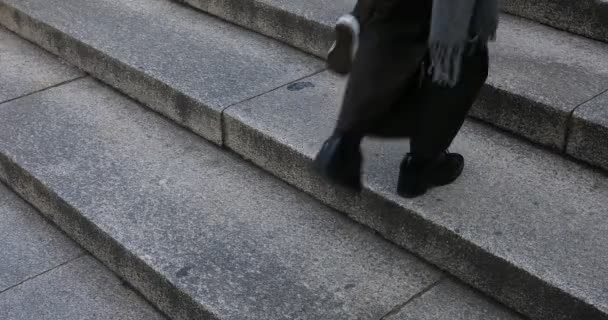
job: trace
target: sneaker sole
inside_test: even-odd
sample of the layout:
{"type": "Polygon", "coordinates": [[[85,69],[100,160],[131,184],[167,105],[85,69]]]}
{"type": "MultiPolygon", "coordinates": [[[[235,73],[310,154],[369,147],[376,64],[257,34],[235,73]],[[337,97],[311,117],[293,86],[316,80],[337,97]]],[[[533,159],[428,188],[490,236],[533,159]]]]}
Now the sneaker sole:
{"type": "Polygon", "coordinates": [[[343,24],[339,24],[335,27],[336,41],[334,46],[330,51],[328,55],[327,61],[329,69],[339,74],[347,74],[350,72],[352,65],[352,48],[355,36],[352,29],[347,25],[343,24]]]}

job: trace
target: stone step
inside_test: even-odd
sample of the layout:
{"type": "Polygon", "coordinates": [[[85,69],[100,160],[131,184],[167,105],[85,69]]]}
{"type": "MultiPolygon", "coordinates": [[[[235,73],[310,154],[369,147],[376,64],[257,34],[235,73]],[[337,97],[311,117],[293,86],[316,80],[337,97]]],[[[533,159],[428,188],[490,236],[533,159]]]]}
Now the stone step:
{"type": "Polygon", "coordinates": [[[17,1],[1,0],[0,21],[23,35],[211,141],[223,144],[262,167],[421,256],[534,319],[606,319],[605,271],[601,266],[606,253],[602,243],[605,227],[601,217],[606,210],[608,193],[606,176],[546,151],[540,150],[482,125],[469,122],[455,147],[470,159],[466,175],[455,185],[435,191],[425,198],[408,201],[399,198],[393,193],[397,165],[406,149],[400,145],[372,143],[367,154],[372,159],[367,170],[366,190],[361,197],[355,197],[322,181],[308,170],[310,159],[334,123],[343,81],[323,72],[323,62],[264,37],[163,0],[102,0],[93,2],[25,0],[17,1]]]}
{"type": "Polygon", "coordinates": [[[35,45],[27,42],[10,32],[0,26],[0,71],[0,84],[0,103],[16,99],[25,95],[42,90],[48,87],[58,85],[75,79],[84,75],[76,68],[60,61],[54,55],[43,52],[35,45]],[[32,76],[23,77],[24,74],[32,76]]]}
{"type": "MultiPolygon", "coordinates": [[[[0,182],[0,315],[3,320],[59,319],[64,320],[95,320],[102,319],[133,320],[166,320],[163,316],[135,292],[124,286],[122,281],[63,234],[57,228],[40,216],[38,212],[0,182]]],[[[41,66],[38,61],[20,60],[22,65],[41,66]]],[[[5,34],[1,31],[0,45],[7,45],[5,34]]],[[[45,58],[43,54],[29,51],[39,57],[45,58]]],[[[56,66],[56,62],[43,65],[47,67],[56,66]]],[[[6,47],[1,47],[0,54],[6,53],[6,47]]],[[[22,80],[36,80],[32,77],[23,77],[22,80]]],[[[54,76],[59,76],[62,72],[56,72],[54,76]]],[[[26,45],[23,40],[15,39],[26,45]]],[[[20,89],[28,88],[27,84],[20,89]]],[[[465,300],[459,302],[469,302],[465,300]]]]}
{"type": "Polygon", "coordinates": [[[571,1],[549,0],[502,0],[501,5],[503,11],[540,22],[547,25],[601,41],[608,42],[608,20],[606,20],[608,1],[604,0],[583,0],[571,1]]]}
{"type": "MultiPolygon", "coordinates": [[[[194,0],[175,0],[243,25],[268,32],[282,39],[317,50],[319,54],[324,55],[326,47],[325,42],[314,42],[319,39],[318,34],[297,32],[298,39],[293,39],[291,32],[298,28],[306,28],[321,32],[333,23],[339,15],[351,11],[357,0],[312,0],[305,2],[300,2],[293,0],[194,0]]],[[[567,31],[593,39],[608,42],[608,23],[606,18],[608,11],[608,0],[582,0],[572,1],[550,0],[501,0],[500,4],[503,12],[530,19],[555,28],[567,31]]]]}
{"type": "Polygon", "coordinates": [[[467,314],[479,314],[491,319],[520,320],[524,319],[462,284],[448,278],[437,269],[374,234],[369,230],[237,157],[216,147],[88,77],[0,105],[0,178],[73,238],[173,319],[375,319],[433,312],[440,319],[466,319],[467,314]],[[447,308],[436,297],[453,296],[447,308]]]}
{"type": "Polygon", "coordinates": [[[281,86],[286,83],[321,71],[325,67],[321,61],[276,42],[268,42],[267,38],[195,12],[182,6],[162,0],[145,1],[137,0],[133,1],[105,0],[100,1],[58,0],[22,1],[0,1],[0,22],[16,33],[66,60],[130,96],[214,142],[221,143],[220,119],[222,110],[231,105],[281,86]]]}
{"type": "MultiPolygon", "coordinates": [[[[598,114],[607,108],[606,101],[596,97],[608,89],[608,45],[580,37],[519,18],[503,14],[497,42],[492,47],[492,61],[489,80],[481,98],[472,112],[472,116],[559,151],[565,152],[574,157],[608,170],[608,135],[607,116],[587,118],[588,114],[598,114]],[[586,103],[588,111],[576,112],[577,108],[586,103]]],[[[355,0],[308,0],[180,0],[199,9],[284,42],[309,53],[324,57],[333,39],[332,27],[337,17],[353,9],[355,0]]],[[[514,11],[530,7],[530,11],[546,10],[552,12],[554,7],[584,7],[593,0],[567,1],[546,0],[542,1],[522,0],[507,0],[502,4],[514,11]]],[[[595,25],[588,30],[608,31],[608,22],[603,29],[597,27],[597,20],[587,20],[579,15],[575,15],[578,22],[595,25]]]]}
{"type": "Polygon", "coordinates": [[[466,124],[451,150],[462,153],[467,161],[464,175],[453,185],[435,190],[423,197],[412,200],[402,199],[395,194],[398,167],[408,147],[402,142],[382,142],[371,140],[366,145],[365,191],[358,197],[336,188],[319,178],[310,168],[310,163],[323,141],[332,131],[338,112],[337,103],[344,88],[344,81],[325,72],[232,107],[225,112],[225,145],[239,154],[360,222],[371,227],[388,239],[412,251],[533,319],[608,319],[608,271],[605,267],[608,249],[603,243],[607,241],[608,178],[605,174],[573,162],[472,121],[466,124]]]}
{"type": "MultiPolygon", "coordinates": [[[[83,4],[75,0],[62,1],[30,0],[0,0],[0,23],[162,113],[217,143],[221,142],[221,134],[218,130],[221,110],[245,98],[274,89],[289,79],[297,79],[324,69],[324,63],[266,38],[227,24],[220,24],[209,16],[195,13],[177,4],[159,0],[143,4],[136,0],[120,3],[114,0],[83,4]],[[207,87],[203,93],[199,88],[203,84],[207,87]]],[[[602,142],[608,139],[603,93],[608,89],[608,45],[578,37],[518,18],[503,16],[500,40],[495,46],[489,81],[472,112],[473,116],[546,146],[608,170],[608,145],[602,142]]],[[[248,6],[247,1],[224,8],[219,4],[208,10],[252,29],[285,41],[301,49],[321,55],[329,44],[334,17],[347,10],[349,2],[336,2],[327,8],[323,6],[325,0],[314,2],[272,0],[261,8],[248,6]],[[239,10],[246,10],[249,18],[245,21],[237,19],[239,10]],[[315,19],[315,23],[300,27],[304,17],[315,19]]]]}

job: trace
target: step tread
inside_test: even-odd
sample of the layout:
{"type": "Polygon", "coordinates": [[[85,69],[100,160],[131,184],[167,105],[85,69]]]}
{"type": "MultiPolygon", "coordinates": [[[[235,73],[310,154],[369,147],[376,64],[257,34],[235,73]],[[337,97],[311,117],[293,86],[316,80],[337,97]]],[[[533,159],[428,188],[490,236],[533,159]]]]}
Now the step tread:
{"type": "Polygon", "coordinates": [[[191,319],[203,312],[187,304],[190,298],[204,311],[220,319],[344,319],[361,318],[378,319],[442,278],[438,270],[375,235],[370,231],[238,158],[217,148],[91,79],[83,79],[8,103],[0,105],[0,175],[71,235],[165,310],[172,317],[191,319]],[[167,282],[188,298],[179,298],[181,306],[163,306],[170,298],[158,296],[161,288],[167,282]],[[129,259],[141,261],[151,269],[155,282],[145,281],[148,276],[128,269],[138,264],[129,259]],[[125,251],[121,254],[106,251],[115,244],[125,251]],[[28,180],[28,176],[40,183],[39,190],[28,180]],[[87,221],[96,228],[85,228],[81,221],[87,221]],[[70,216],[68,208],[73,208],[78,217],[70,216]]]}
{"type": "MultiPolygon", "coordinates": [[[[0,308],[3,319],[14,320],[49,319],[76,320],[111,319],[146,320],[161,320],[165,319],[150,305],[138,295],[124,286],[121,280],[83,250],[56,227],[43,218],[37,211],[5,185],[0,182],[0,308]]],[[[23,60],[17,60],[25,68],[37,67],[52,68],[60,62],[52,57],[41,64],[40,60],[28,58],[39,55],[44,56],[44,52],[34,47],[23,53],[23,60]]],[[[19,39],[9,39],[0,35],[0,48],[9,48],[20,49],[24,41],[19,39]]],[[[15,85],[13,89],[25,90],[31,88],[30,80],[35,81],[39,75],[23,73],[21,87],[15,85]]],[[[57,69],[51,72],[58,76],[63,75],[63,70],[57,69]]]]}
{"type": "Polygon", "coordinates": [[[576,109],[573,114],[572,127],[567,147],[568,153],[573,155],[578,158],[603,168],[608,168],[608,144],[606,143],[608,136],[608,91],[576,109]]]}
{"type": "Polygon", "coordinates": [[[608,42],[608,23],[606,23],[604,9],[606,0],[582,0],[572,1],[550,0],[538,0],[534,1],[524,0],[502,0],[501,7],[503,11],[508,12],[540,22],[548,25],[602,41],[608,42]]]}
{"type": "MultiPolygon", "coordinates": [[[[538,101],[565,111],[570,111],[576,106],[586,101],[604,90],[608,89],[608,44],[601,43],[556,30],[530,21],[503,14],[501,20],[498,39],[492,52],[494,58],[490,81],[492,85],[538,101]]],[[[248,2],[258,2],[265,6],[276,8],[277,11],[284,11],[296,16],[312,20],[324,26],[327,31],[327,42],[331,41],[331,32],[334,22],[340,15],[350,12],[354,6],[355,1],[339,1],[329,2],[325,0],[306,1],[262,0],[248,0],[248,2]]],[[[213,5],[201,0],[184,0],[195,6],[207,9],[213,5]]],[[[229,0],[223,12],[242,9],[231,5],[229,0]]],[[[260,15],[259,19],[271,19],[274,17],[260,15]]],[[[324,55],[325,51],[319,53],[324,55]]]]}
{"type": "MultiPolygon", "coordinates": [[[[289,81],[315,73],[325,67],[321,61],[294,49],[260,35],[227,23],[222,23],[216,18],[199,14],[183,6],[164,0],[143,1],[139,0],[120,1],[116,0],[89,1],[69,0],[39,0],[13,1],[8,0],[0,3],[23,12],[46,25],[42,39],[30,34],[21,34],[27,38],[33,38],[34,42],[45,41],[44,47],[63,56],[67,60],[107,82],[113,83],[128,94],[150,105],[164,105],[163,113],[191,124],[219,142],[220,113],[225,107],[273,89],[289,81]],[[157,90],[147,90],[127,80],[131,77],[149,82],[157,90]],[[84,45],[84,49],[74,50],[63,41],[65,36],[84,45]],[[87,58],[87,49],[100,53],[103,61],[90,62],[92,52],[87,58]],[[117,64],[119,69],[107,69],[109,64],[117,64]],[[61,36],[49,30],[59,31],[61,36]]],[[[17,27],[23,27],[24,22],[14,21],[17,27]]],[[[6,22],[14,18],[8,16],[0,20],[6,22]]]]}
{"type": "Polygon", "coordinates": [[[451,281],[445,281],[413,300],[398,312],[386,318],[386,320],[469,320],[476,319],[507,320],[520,319],[512,313],[505,310],[498,309],[478,295],[471,294],[471,291],[451,281]]]}
{"type": "Polygon", "coordinates": [[[82,76],[82,73],[73,67],[61,62],[52,55],[39,50],[35,45],[27,42],[0,26],[0,71],[0,84],[0,103],[6,101],[17,98],[26,94],[82,76]],[[23,77],[25,73],[33,76],[23,77]]]}
{"type": "Polygon", "coordinates": [[[0,308],[3,318],[9,320],[51,319],[72,320],[122,319],[127,320],[168,320],[132,290],[128,289],[120,279],[91,256],[86,255],[52,269],[9,290],[0,294],[0,308]]]}
{"type": "MultiPolygon", "coordinates": [[[[0,185],[0,292],[3,292],[25,281],[59,265],[74,259],[83,254],[82,250],[53,226],[40,217],[35,210],[2,184],[0,185]]],[[[0,46],[7,43],[0,38],[0,46]]]]}
{"type": "MultiPolygon", "coordinates": [[[[297,186],[313,193],[319,198],[332,204],[404,246],[408,247],[437,264],[498,298],[526,311],[540,312],[541,308],[560,307],[566,308],[572,301],[567,299],[562,305],[551,299],[563,298],[562,292],[573,296],[574,300],[583,298],[582,308],[590,307],[602,310],[605,306],[597,304],[598,299],[603,297],[598,286],[605,286],[604,282],[591,279],[594,275],[604,275],[602,270],[592,269],[589,277],[573,275],[571,260],[563,262],[568,269],[565,276],[577,278],[573,280],[554,273],[550,266],[545,280],[544,263],[551,259],[536,261],[527,255],[526,246],[515,238],[518,232],[531,231],[522,236],[527,241],[535,235],[533,227],[541,230],[541,239],[530,239],[533,250],[541,250],[540,245],[549,242],[547,226],[570,222],[554,228],[561,231],[572,226],[571,233],[578,234],[586,226],[591,225],[590,231],[581,237],[584,248],[591,241],[589,237],[603,227],[600,220],[597,224],[590,223],[591,219],[597,219],[602,214],[590,215],[598,209],[603,210],[606,204],[599,201],[606,198],[606,187],[604,178],[558,157],[536,149],[496,132],[473,124],[467,126],[458,145],[466,151],[469,158],[476,159],[472,164],[475,173],[453,186],[436,191],[442,198],[434,203],[431,197],[409,203],[396,198],[392,192],[395,173],[385,170],[390,166],[395,167],[400,155],[396,155],[395,147],[384,147],[381,153],[389,153],[386,157],[378,157],[386,167],[369,177],[373,192],[359,200],[335,191],[324,183],[319,183],[307,170],[310,159],[333,124],[333,118],[327,112],[335,112],[339,95],[330,80],[312,89],[319,90],[303,98],[299,94],[313,92],[306,86],[298,86],[307,90],[291,91],[291,96],[281,97],[285,90],[282,88],[254,100],[256,104],[248,108],[231,108],[226,128],[221,128],[218,114],[215,122],[204,122],[200,119],[193,119],[194,123],[184,123],[179,115],[175,115],[159,106],[166,102],[158,100],[168,94],[153,85],[131,88],[138,81],[130,81],[134,73],[111,75],[109,64],[121,65],[125,63],[112,60],[113,55],[109,53],[96,58],[94,65],[90,67],[94,75],[152,106],[198,133],[216,142],[225,134],[229,146],[261,166],[297,186]],[[502,289],[498,270],[477,265],[474,260],[467,260],[474,253],[495,264],[499,268],[509,268],[514,265],[516,270],[509,274],[512,281],[502,289]],[[528,292],[520,290],[516,276],[521,276],[530,274],[543,285],[528,292]],[[561,217],[546,224],[540,220],[527,224],[519,224],[529,218],[520,216],[541,209],[544,217],[561,217]],[[474,224],[486,229],[466,229],[468,219],[456,219],[451,216],[437,215],[437,212],[458,212],[462,217],[477,218],[474,224]],[[566,212],[575,212],[571,221],[565,221],[561,211],[567,208],[569,196],[582,206],[566,212]],[[487,217],[484,210],[502,213],[496,219],[507,222],[497,230],[487,227],[495,221],[487,217]],[[558,282],[556,289],[539,298],[531,294],[546,289],[548,285],[554,285],[554,281],[558,282]],[[438,232],[425,235],[419,231],[406,229],[412,225],[418,225],[438,232]],[[498,184],[503,174],[507,177],[515,176],[515,181],[508,181],[503,185],[498,184]],[[535,299],[519,302],[522,292],[532,295],[535,299]],[[482,145],[498,158],[489,157],[486,151],[474,147],[478,144],[482,145]],[[540,209],[529,198],[538,192],[540,209]],[[594,281],[588,293],[582,284],[586,281],[594,281]],[[574,285],[560,285],[563,279],[575,281],[574,285]],[[555,186],[561,178],[565,182],[564,190],[555,186]],[[436,243],[426,238],[456,240],[436,243]],[[545,189],[542,179],[547,179],[550,188],[545,189]],[[516,232],[501,239],[500,233],[516,232]],[[563,197],[553,200],[551,191],[563,197]],[[497,202],[498,211],[488,199],[497,202]],[[512,208],[522,209],[522,212],[512,212],[512,208]],[[565,172],[563,176],[557,176],[554,172],[565,172]],[[514,247],[516,254],[510,253],[510,246],[514,247]],[[145,94],[154,94],[153,98],[146,98],[145,94]],[[212,130],[214,134],[208,134],[205,130],[212,130]],[[233,114],[240,109],[242,114],[233,114]],[[388,208],[385,212],[377,208],[388,208]],[[477,272],[469,272],[470,267],[477,272]],[[277,157],[269,158],[273,153],[277,157]],[[373,211],[378,215],[369,215],[373,211]],[[466,249],[460,250],[463,244],[466,249]],[[535,306],[539,302],[541,307],[535,306]]],[[[211,19],[204,15],[196,14],[170,2],[134,0],[123,1],[109,0],[84,3],[75,1],[3,0],[0,4],[0,14],[15,13],[5,4],[9,3],[39,20],[55,24],[76,39],[88,44],[95,44],[97,34],[94,30],[112,30],[112,35],[101,36],[109,42],[99,44],[98,52],[123,52],[125,61],[130,62],[129,73],[142,68],[134,62],[155,54],[143,54],[142,51],[155,53],[155,48],[143,46],[138,57],[128,57],[130,41],[137,45],[136,36],[146,40],[147,29],[161,28],[154,18],[163,13],[172,18],[170,23],[184,27],[179,34],[191,35],[196,39],[203,31],[192,32],[183,20],[198,25],[200,19],[211,19]],[[134,20],[141,24],[135,37],[128,28],[128,19],[118,19],[112,15],[122,18],[130,17],[133,13],[134,20]],[[80,11],[90,11],[93,6],[100,6],[95,15],[80,11]],[[62,8],[62,10],[46,10],[49,5],[62,8]],[[72,21],[84,31],[71,27],[72,21]]],[[[60,32],[47,34],[42,30],[39,34],[29,34],[32,38],[57,51],[63,56],[72,56],[79,66],[85,66],[60,32]]],[[[231,30],[257,44],[253,47],[264,48],[268,46],[284,47],[272,41],[213,19],[215,26],[210,30],[231,30]],[[262,42],[271,44],[265,46],[262,42]]],[[[289,49],[285,49],[304,60],[296,63],[295,70],[299,66],[318,66],[318,60],[289,49]]],[[[279,77],[284,83],[295,80],[303,75],[316,72],[314,67],[310,67],[306,72],[292,74],[292,77],[279,77]]],[[[547,254],[554,259],[564,252],[576,251],[578,243],[547,254]]],[[[203,84],[199,89],[196,108],[206,108],[203,84]]],[[[26,22],[22,21],[21,30],[26,34],[37,28],[24,26],[26,22]]],[[[208,63],[232,64],[232,60],[212,60],[208,63]]],[[[587,252],[572,252],[573,256],[584,258],[583,254],[592,254],[587,252]]],[[[145,73],[158,71],[156,65],[150,65],[145,73]]],[[[229,45],[225,54],[230,57],[230,50],[241,50],[229,45]]],[[[583,261],[585,270],[590,262],[594,256],[583,261]]],[[[557,242],[562,243],[566,237],[562,232],[557,242]]],[[[205,51],[205,46],[195,41],[199,49],[205,51]]],[[[246,59],[258,51],[247,51],[246,59]]],[[[12,18],[3,17],[2,21],[14,22],[12,18]]],[[[154,58],[156,62],[169,61],[165,56],[165,60],[154,58]]],[[[208,44],[212,52],[219,49],[208,44]]],[[[193,85],[196,79],[186,77],[193,85]]],[[[265,92],[251,91],[253,95],[265,92]]],[[[175,93],[169,90],[169,96],[175,93]]],[[[600,233],[596,239],[602,239],[600,233]]],[[[565,254],[560,258],[569,258],[565,254]]],[[[186,71],[176,68],[181,73],[186,71]]],[[[174,81],[179,73],[175,73],[174,81]]],[[[226,91],[232,90],[227,86],[226,91]]]]}
{"type": "MultiPolygon", "coordinates": [[[[282,88],[226,110],[225,143],[231,149],[335,207],[347,212],[355,219],[377,230],[390,239],[410,249],[436,264],[501,298],[514,299],[522,296],[527,297],[532,309],[546,297],[535,296],[540,288],[519,292],[521,283],[515,280],[522,272],[540,280],[545,289],[553,287],[594,306],[603,312],[608,312],[608,269],[604,268],[608,261],[607,232],[608,224],[604,216],[608,209],[608,179],[604,175],[475,123],[467,123],[453,146],[453,150],[463,153],[467,160],[464,176],[451,186],[434,190],[424,197],[409,201],[395,195],[397,168],[408,146],[401,143],[369,143],[367,153],[368,164],[366,171],[368,193],[358,200],[337,191],[308,170],[307,164],[333,129],[345,81],[326,73],[301,80],[308,83],[301,91],[294,91],[282,88]],[[404,232],[412,222],[409,215],[421,220],[419,229],[434,225],[456,238],[450,245],[453,252],[470,247],[482,250],[481,256],[463,257],[442,252],[427,244],[428,236],[418,239],[404,232]],[[498,258],[504,266],[490,269],[484,256],[498,258]],[[508,274],[506,266],[514,266],[519,271],[508,274]],[[397,207],[391,214],[387,202],[397,207]],[[514,283],[503,283],[505,277],[512,279],[514,283]]],[[[563,315],[547,313],[548,319],[560,319],[563,315]]]]}

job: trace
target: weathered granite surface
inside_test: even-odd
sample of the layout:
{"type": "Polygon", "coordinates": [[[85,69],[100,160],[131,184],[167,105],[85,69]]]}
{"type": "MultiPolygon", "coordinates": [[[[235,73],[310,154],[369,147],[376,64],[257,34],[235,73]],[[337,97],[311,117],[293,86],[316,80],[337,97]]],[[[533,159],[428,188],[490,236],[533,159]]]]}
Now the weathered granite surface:
{"type": "Polygon", "coordinates": [[[315,73],[325,67],[319,60],[280,43],[209,16],[204,16],[181,5],[164,0],[112,0],[90,1],[68,0],[10,0],[0,2],[0,23],[130,96],[214,142],[221,143],[220,114],[225,107],[271,90],[293,80],[315,73]]]}
{"type": "Polygon", "coordinates": [[[450,150],[461,152],[467,160],[464,174],[455,184],[434,190],[424,197],[408,200],[398,197],[395,192],[399,164],[408,147],[402,142],[385,142],[371,141],[366,145],[365,192],[357,197],[322,180],[310,169],[310,163],[323,141],[333,129],[344,84],[342,79],[323,73],[230,108],[227,112],[224,130],[228,147],[262,167],[380,233],[510,306],[534,319],[604,319],[608,317],[608,269],[604,268],[608,251],[605,245],[608,225],[605,215],[608,209],[608,177],[554,154],[540,149],[476,123],[468,122],[450,150]]]}
{"type": "Polygon", "coordinates": [[[87,78],[0,106],[0,177],[54,221],[66,232],[174,319],[198,319],[204,317],[223,319],[378,319],[440,279],[441,273],[421,260],[380,238],[369,230],[240,159],[213,146],[201,139],[92,80],[87,78]]]}
{"type": "Polygon", "coordinates": [[[76,258],[82,254],[82,250],[52,225],[40,217],[35,210],[3,185],[0,183],[0,293],[44,272],[76,258]]]}
{"type": "Polygon", "coordinates": [[[0,293],[0,313],[3,320],[31,320],[35,319],[62,320],[99,320],[103,319],[122,320],[162,320],[167,319],[133,291],[123,285],[122,281],[92,257],[87,255],[55,268],[5,292],[0,293]]]}
{"type": "Polygon", "coordinates": [[[4,28],[0,27],[0,84],[0,103],[68,81],[81,76],[83,74],[73,67],[62,62],[52,55],[31,44],[4,28]]]}
{"type": "MultiPolygon", "coordinates": [[[[608,88],[608,45],[560,31],[523,19],[502,15],[497,44],[492,45],[490,78],[480,100],[472,112],[473,116],[522,136],[535,142],[560,150],[564,149],[569,115],[575,108],[608,88]]],[[[332,27],[336,19],[353,8],[355,0],[326,1],[322,0],[301,1],[297,0],[179,0],[200,9],[279,40],[323,58],[333,40],[332,27]]],[[[570,1],[547,0],[543,1],[514,0],[502,2],[504,7],[516,11],[520,10],[553,12],[558,7],[569,12],[573,7],[588,7],[592,0],[570,1]]],[[[583,23],[593,24],[598,22],[585,20],[583,15],[575,15],[576,9],[567,21],[574,19],[583,23]]],[[[608,30],[592,28],[588,30],[608,30]]]]}
{"type": "Polygon", "coordinates": [[[568,142],[566,152],[574,157],[603,168],[608,169],[608,93],[604,93],[578,108],[573,114],[568,142]]]}
{"type": "Polygon", "coordinates": [[[443,282],[408,303],[398,312],[386,318],[386,320],[522,320],[523,318],[509,310],[481,296],[472,294],[470,290],[461,285],[449,280],[444,280],[443,282]]]}

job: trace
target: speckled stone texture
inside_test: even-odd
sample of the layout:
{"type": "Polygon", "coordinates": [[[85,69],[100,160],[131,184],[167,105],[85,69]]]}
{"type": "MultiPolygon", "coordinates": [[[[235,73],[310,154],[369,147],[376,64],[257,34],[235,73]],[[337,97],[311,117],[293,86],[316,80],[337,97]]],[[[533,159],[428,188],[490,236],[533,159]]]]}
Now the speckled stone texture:
{"type": "Polygon", "coordinates": [[[90,1],[68,0],[8,0],[0,2],[0,22],[12,30],[63,58],[130,96],[214,142],[221,143],[220,120],[221,112],[225,107],[271,90],[293,80],[312,74],[322,69],[324,65],[317,59],[262,36],[165,0],[112,0],[90,1]]]}
{"type": "Polygon", "coordinates": [[[64,265],[59,266],[6,292],[0,293],[0,313],[3,320],[31,320],[35,319],[56,320],[99,320],[103,319],[122,320],[165,320],[163,316],[133,291],[124,286],[121,280],[119,279],[91,256],[83,256],[64,265]]]}
{"type": "Polygon", "coordinates": [[[309,0],[305,1],[291,0],[176,0],[190,5],[203,11],[222,18],[234,23],[276,39],[280,40],[302,50],[324,58],[333,40],[333,25],[340,16],[353,10],[356,0],[309,0]]]}
{"type": "MultiPolygon", "coordinates": [[[[204,11],[278,39],[293,41],[296,46],[303,45],[312,53],[325,56],[326,46],[331,40],[331,36],[328,27],[332,26],[339,16],[352,10],[357,0],[337,0],[333,1],[319,0],[310,0],[305,2],[293,0],[174,0],[185,3],[204,11]],[[322,35],[307,32],[306,30],[324,31],[322,35]]],[[[608,0],[580,0],[576,1],[560,0],[500,0],[501,9],[505,12],[524,17],[564,30],[579,34],[587,37],[604,41],[608,41],[608,23],[603,15],[608,11],[608,0]]]]}
{"type": "MultiPolygon", "coordinates": [[[[579,37],[525,20],[502,14],[498,42],[491,48],[492,61],[489,81],[476,108],[472,112],[473,116],[546,146],[559,150],[564,148],[567,120],[573,109],[608,88],[608,45],[579,37]]],[[[326,1],[274,0],[180,0],[200,9],[274,38],[321,57],[325,56],[333,37],[333,24],[339,16],[352,10],[355,0],[326,1]]],[[[518,2],[533,6],[537,3],[566,3],[562,1],[537,1],[523,0],[518,2]]],[[[568,7],[585,6],[580,4],[592,0],[570,1],[568,7]]],[[[579,21],[584,21],[583,16],[578,16],[579,21]]]]}
{"type": "MultiPolygon", "coordinates": [[[[0,21],[19,33],[91,72],[97,77],[214,142],[221,143],[220,114],[227,107],[318,71],[324,66],[320,61],[263,37],[173,3],[159,0],[148,2],[142,0],[81,2],[30,0],[1,0],[0,21]]],[[[503,15],[498,41],[492,48],[492,61],[489,82],[472,112],[473,116],[561,152],[565,146],[569,116],[574,109],[608,88],[608,45],[566,33],[519,18],[503,15]]],[[[237,2],[188,0],[193,4],[221,17],[279,39],[306,51],[323,56],[330,41],[333,21],[340,12],[347,12],[352,6],[351,1],[340,1],[325,5],[321,2],[261,0],[237,2]]]]}
{"type": "Polygon", "coordinates": [[[7,189],[4,185],[0,184],[0,293],[43,272],[58,266],[75,258],[82,254],[82,250],[52,225],[39,216],[35,210],[16,195],[7,189]]]}
{"type": "Polygon", "coordinates": [[[567,152],[576,158],[581,159],[608,170],[608,93],[605,93],[600,96],[581,106],[574,112],[571,127],[567,148],[567,152]]]}
{"type": "Polygon", "coordinates": [[[312,194],[329,205],[347,213],[352,218],[376,230],[389,239],[405,247],[533,319],[606,319],[608,308],[608,271],[605,267],[608,249],[603,243],[607,241],[608,178],[559,156],[539,149],[475,123],[467,123],[451,150],[463,154],[467,160],[464,175],[453,185],[433,190],[426,196],[406,201],[395,194],[398,166],[408,146],[399,142],[383,143],[371,141],[366,145],[365,192],[357,197],[322,180],[309,169],[310,161],[334,127],[344,81],[327,74],[321,74],[301,81],[307,85],[291,85],[230,108],[226,113],[225,129],[227,146],[288,182],[312,194]]]}
{"type": "Polygon", "coordinates": [[[608,21],[605,16],[606,0],[578,0],[574,1],[568,0],[501,0],[501,7],[503,11],[534,20],[547,25],[601,41],[608,42],[608,21]]]}
{"type": "Polygon", "coordinates": [[[375,235],[370,231],[238,158],[223,151],[92,80],[85,79],[0,106],[0,177],[52,219],[72,237],[135,287],[174,319],[198,319],[206,317],[221,319],[378,319],[442,277],[436,269],[375,235]]]}
{"type": "Polygon", "coordinates": [[[444,280],[443,282],[411,301],[396,313],[386,318],[386,320],[523,320],[523,318],[515,314],[504,307],[477,295],[473,295],[468,289],[450,280],[444,280]]]}
{"type": "Polygon", "coordinates": [[[608,45],[561,32],[518,18],[509,17],[505,15],[502,19],[497,42],[490,47],[492,53],[488,83],[472,113],[473,116],[558,150],[562,150],[564,146],[568,118],[574,109],[602,92],[608,88],[608,45]]]}
{"type": "Polygon", "coordinates": [[[6,29],[0,27],[0,103],[55,85],[74,79],[82,75],[78,70],[60,61],[54,56],[39,49],[33,44],[29,43],[6,29]]]}

